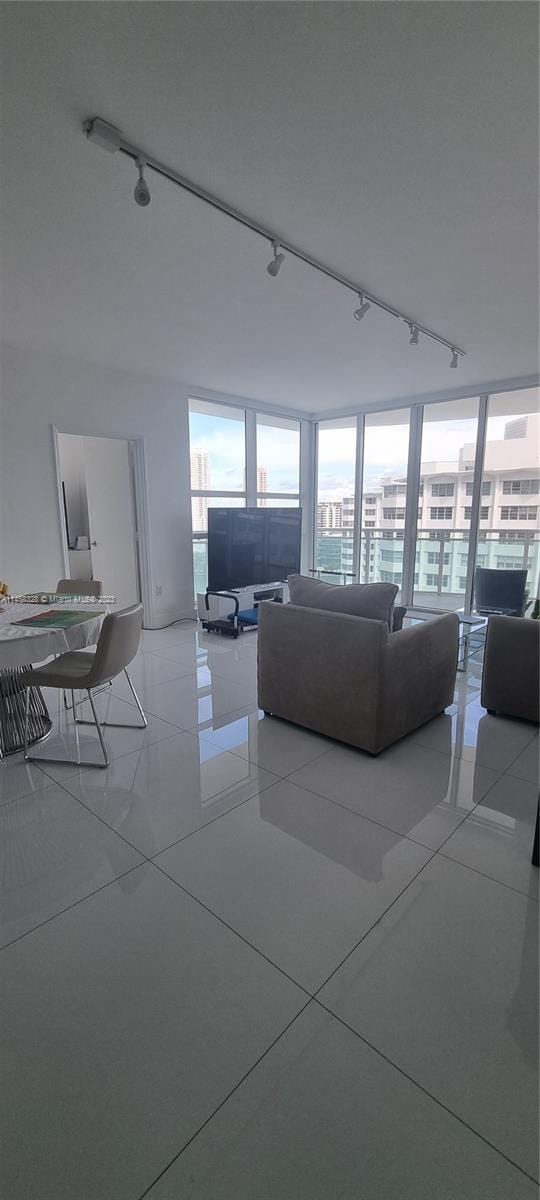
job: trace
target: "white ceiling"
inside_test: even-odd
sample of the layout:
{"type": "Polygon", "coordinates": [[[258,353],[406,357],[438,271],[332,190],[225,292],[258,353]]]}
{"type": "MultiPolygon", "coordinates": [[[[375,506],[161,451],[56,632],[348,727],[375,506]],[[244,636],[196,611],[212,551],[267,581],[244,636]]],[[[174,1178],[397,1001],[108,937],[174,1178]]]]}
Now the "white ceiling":
{"type": "Polygon", "coordinates": [[[532,3],[29,3],[1,5],[3,39],[4,337],[14,342],[308,411],[337,408],[532,374],[537,371],[537,65],[536,5],[532,3]],[[158,177],[149,176],[153,203],[141,210],[132,201],[136,169],[124,156],[106,154],[82,137],[81,122],[96,113],[121,127],[126,137],[220,196],[465,348],[468,356],[450,373],[448,352],[427,342],[409,349],[407,327],[373,309],[360,325],[352,319],[354,296],[289,257],[275,281],[264,271],[270,252],[262,240],[158,177]]]}

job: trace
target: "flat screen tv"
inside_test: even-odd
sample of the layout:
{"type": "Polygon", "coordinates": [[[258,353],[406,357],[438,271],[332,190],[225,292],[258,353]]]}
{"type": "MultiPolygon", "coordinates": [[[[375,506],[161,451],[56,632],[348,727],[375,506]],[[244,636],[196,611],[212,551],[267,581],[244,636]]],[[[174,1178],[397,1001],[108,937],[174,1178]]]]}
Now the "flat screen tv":
{"type": "Polygon", "coordinates": [[[301,530],[301,508],[208,508],[208,588],[215,591],[229,591],[245,587],[278,583],[300,570],[301,530]]]}

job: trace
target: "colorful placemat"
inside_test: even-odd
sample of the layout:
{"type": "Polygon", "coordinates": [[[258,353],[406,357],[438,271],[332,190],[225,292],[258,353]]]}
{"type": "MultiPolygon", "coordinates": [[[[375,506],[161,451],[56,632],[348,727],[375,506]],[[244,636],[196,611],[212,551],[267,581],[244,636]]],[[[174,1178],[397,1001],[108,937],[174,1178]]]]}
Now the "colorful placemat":
{"type": "Polygon", "coordinates": [[[59,609],[51,609],[44,612],[11,623],[11,624],[34,628],[69,628],[88,620],[94,619],[97,615],[96,611],[73,610],[59,609]]]}

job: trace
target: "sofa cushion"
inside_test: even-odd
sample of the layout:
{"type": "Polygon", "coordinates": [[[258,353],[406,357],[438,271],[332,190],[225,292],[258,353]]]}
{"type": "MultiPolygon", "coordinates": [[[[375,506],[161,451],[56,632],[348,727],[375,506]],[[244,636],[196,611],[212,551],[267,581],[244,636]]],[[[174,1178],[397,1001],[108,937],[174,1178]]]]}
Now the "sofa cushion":
{"type": "Polygon", "coordinates": [[[394,602],[398,591],[397,585],[383,583],[365,584],[335,585],[300,575],[295,574],[288,577],[289,593],[291,603],[297,606],[344,613],[385,622],[392,631],[394,602]]]}

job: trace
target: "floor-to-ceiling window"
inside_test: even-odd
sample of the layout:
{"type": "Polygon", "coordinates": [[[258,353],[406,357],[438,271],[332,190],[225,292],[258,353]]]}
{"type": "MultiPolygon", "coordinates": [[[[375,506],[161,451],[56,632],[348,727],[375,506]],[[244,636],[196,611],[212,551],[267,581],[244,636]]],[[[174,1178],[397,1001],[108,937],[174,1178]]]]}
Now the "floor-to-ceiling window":
{"type": "Polygon", "coordinates": [[[393,582],[401,589],[403,577],[404,537],[407,491],[410,409],[402,409],[366,414],[364,428],[363,481],[361,519],[362,532],[360,550],[360,582],[393,582]]]}
{"type": "Polygon", "coordinates": [[[534,600],[539,591],[540,548],[540,389],[534,388],[489,396],[482,483],[482,491],[476,566],[508,571],[525,569],[527,573],[526,589],[530,600],[534,600]]]}
{"type": "Polygon", "coordinates": [[[331,582],[350,582],[354,576],[354,525],[356,478],[356,417],[319,422],[318,430],[316,507],[314,533],[314,566],[321,578],[331,582]]]}
{"type": "Polygon", "coordinates": [[[298,507],[300,503],[300,422],[292,418],[273,416],[199,399],[191,399],[189,403],[189,420],[193,557],[195,595],[204,593],[207,583],[208,509],[215,507],[244,507],[248,505],[267,507],[298,507]]]}
{"type": "Polygon", "coordinates": [[[195,594],[204,592],[207,585],[207,552],[208,508],[221,506],[244,507],[246,503],[246,454],[245,413],[243,409],[224,406],[192,398],[189,403],[189,418],[193,554],[195,594]]]}
{"type": "MultiPolygon", "coordinates": [[[[420,481],[414,577],[414,604],[421,606],[461,609],[465,604],[470,537],[472,497],[478,424],[479,399],[476,397],[423,406],[420,481]]],[[[482,498],[482,528],[489,514],[489,498],[482,498]]]]}
{"type": "Polygon", "coordinates": [[[315,502],[314,570],[331,581],[391,582],[404,589],[403,600],[425,608],[470,609],[476,566],[504,570],[527,569],[527,596],[533,600],[538,595],[540,567],[540,390],[526,389],[483,397],[477,396],[355,416],[318,422],[318,467],[315,502]],[[357,457],[357,429],[362,455],[357,457]],[[484,468],[480,470],[485,439],[484,468]]]}

